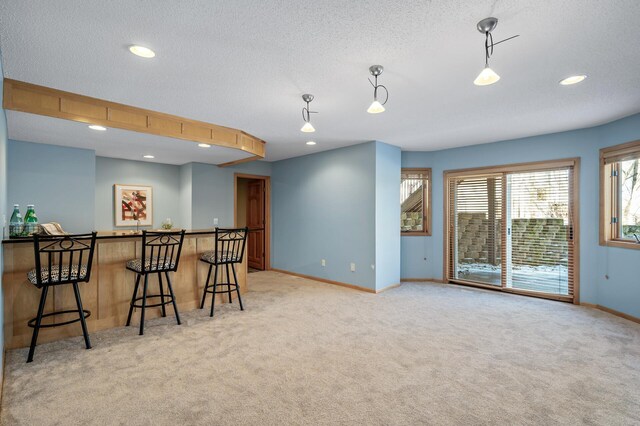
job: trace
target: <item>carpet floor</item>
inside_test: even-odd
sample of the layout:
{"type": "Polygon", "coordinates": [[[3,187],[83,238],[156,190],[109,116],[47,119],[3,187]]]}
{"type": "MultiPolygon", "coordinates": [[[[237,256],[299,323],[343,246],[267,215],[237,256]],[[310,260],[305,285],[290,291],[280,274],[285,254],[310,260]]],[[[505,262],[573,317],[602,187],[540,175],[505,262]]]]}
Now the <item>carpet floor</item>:
{"type": "Polygon", "coordinates": [[[25,364],[27,349],[8,351],[0,422],[4,425],[179,425],[246,424],[380,425],[587,424],[618,425],[640,423],[640,325],[595,310],[556,302],[447,285],[407,283],[394,289],[375,295],[272,272],[251,273],[244,313],[234,304],[221,305],[212,321],[205,311],[184,312],[181,327],[170,316],[149,321],[142,338],[136,328],[120,328],[91,334],[94,348],[85,351],[80,337],[38,346],[34,363],[25,364]]]}

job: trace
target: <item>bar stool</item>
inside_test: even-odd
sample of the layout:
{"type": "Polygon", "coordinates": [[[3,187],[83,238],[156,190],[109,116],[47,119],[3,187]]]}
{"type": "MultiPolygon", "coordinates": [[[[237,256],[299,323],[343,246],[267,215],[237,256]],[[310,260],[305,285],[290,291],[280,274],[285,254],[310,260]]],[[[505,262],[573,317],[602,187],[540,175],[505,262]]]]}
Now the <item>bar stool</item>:
{"type": "Polygon", "coordinates": [[[245,228],[229,229],[216,228],[214,250],[206,252],[202,254],[200,260],[210,265],[201,303],[200,309],[204,308],[206,293],[212,293],[212,299],[210,315],[212,318],[214,314],[215,295],[227,293],[230,304],[232,301],[231,294],[233,286],[237,294],[241,310],[244,311],[235,269],[235,264],[242,262],[245,249],[246,240],[249,228],[245,228]],[[218,267],[225,266],[226,272],[227,282],[218,283],[218,267]],[[214,267],[213,284],[210,284],[211,273],[214,267]],[[217,286],[226,286],[226,290],[218,290],[217,286]],[[233,283],[231,280],[229,269],[233,272],[233,283]]]}
{"type": "Polygon", "coordinates": [[[139,334],[144,335],[144,321],[146,308],[162,306],[162,316],[166,317],[165,305],[172,302],[178,326],[181,323],[169,273],[177,271],[185,230],[177,232],[154,232],[142,231],[142,249],[141,258],[131,260],[127,262],[126,268],[136,273],[136,282],[130,305],[126,326],[130,325],[134,307],[141,308],[141,313],[139,334]],[[160,294],[148,294],[148,275],[158,273],[159,290],[160,294]],[[142,296],[137,297],[141,277],[144,277],[143,292],[142,296]],[[164,295],[162,273],[166,278],[169,295],[164,295]],[[153,304],[147,304],[147,298],[159,298],[160,302],[153,304]],[[141,300],[142,304],[135,304],[141,300]]]}
{"type": "Polygon", "coordinates": [[[27,362],[32,362],[40,329],[65,325],[77,322],[81,323],[86,349],[90,349],[91,345],[86,323],[86,319],[91,315],[90,311],[83,309],[81,298],[78,286],[79,282],[89,282],[96,238],[96,232],[85,234],[70,234],[58,236],[48,236],[37,234],[33,235],[35,260],[35,268],[28,272],[27,276],[29,281],[38,288],[42,290],[38,309],[37,316],[28,322],[28,326],[33,328],[33,332],[27,362]],[[75,296],[77,309],[58,311],[44,314],[44,310],[48,293],[50,287],[72,283],[75,296]],[[77,313],[79,318],[48,324],[42,324],[42,318],[69,313],[77,313]]]}

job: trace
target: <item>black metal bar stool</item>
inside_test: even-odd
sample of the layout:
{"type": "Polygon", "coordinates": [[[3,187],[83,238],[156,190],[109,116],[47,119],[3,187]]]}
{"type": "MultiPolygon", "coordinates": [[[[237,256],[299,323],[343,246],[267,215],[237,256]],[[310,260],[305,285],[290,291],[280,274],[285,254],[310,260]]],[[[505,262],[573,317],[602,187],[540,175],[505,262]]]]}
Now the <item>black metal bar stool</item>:
{"type": "Polygon", "coordinates": [[[177,271],[185,230],[177,232],[142,232],[142,249],[141,258],[128,261],[125,268],[136,273],[136,282],[130,305],[126,326],[130,325],[134,307],[141,308],[140,329],[139,334],[144,335],[144,328],[145,308],[162,306],[162,316],[166,317],[165,305],[172,303],[178,325],[181,323],[169,273],[177,271]],[[148,294],[148,275],[158,273],[159,290],[160,294],[148,294]],[[137,297],[141,277],[144,277],[143,292],[142,296],[137,297]],[[162,273],[166,278],[169,295],[164,295],[162,273]],[[153,304],[147,304],[147,298],[159,298],[160,302],[153,304]],[[139,301],[143,302],[137,305],[139,301]]]}
{"type": "Polygon", "coordinates": [[[81,298],[78,286],[78,282],[89,282],[96,238],[96,231],[88,234],[72,234],[57,236],[49,236],[34,234],[35,269],[28,272],[27,276],[29,281],[38,288],[42,290],[37,316],[28,322],[28,326],[34,328],[27,363],[32,362],[40,329],[70,324],[76,322],[81,322],[86,348],[90,349],[91,345],[86,323],[86,319],[91,315],[90,311],[83,309],[81,298]],[[49,287],[72,283],[76,301],[77,309],[58,311],[44,314],[44,310],[49,287]],[[79,318],[48,324],[42,324],[42,318],[70,313],[77,313],[79,318]]]}
{"type": "Polygon", "coordinates": [[[212,293],[212,299],[210,315],[212,318],[214,314],[215,295],[227,293],[229,303],[232,303],[232,287],[236,291],[241,310],[244,311],[235,269],[235,264],[242,262],[245,249],[246,240],[249,228],[245,228],[229,229],[216,228],[214,250],[202,254],[200,260],[209,264],[209,268],[206,282],[201,303],[200,309],[204,308],[206,293],[212,293]],[[218,268],[223,266],[226,271],[227,282],[218,282],[218,268]],[[226,290],[218,290],[218,286],[226,286],[226,290]],[[213,279],[213,283],[210,284],[212,270],[214,270],[213,279]],[[233,274],[233,281],[231,283],[230,268],[233,274]]]}

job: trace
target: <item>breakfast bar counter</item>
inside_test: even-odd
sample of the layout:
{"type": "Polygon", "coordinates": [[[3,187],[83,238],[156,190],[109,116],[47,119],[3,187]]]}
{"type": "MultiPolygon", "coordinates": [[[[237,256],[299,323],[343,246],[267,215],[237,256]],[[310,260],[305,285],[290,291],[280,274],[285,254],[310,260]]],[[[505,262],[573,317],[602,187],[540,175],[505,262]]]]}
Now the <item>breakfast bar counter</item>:
{"type": "MultiPolygon", "coordinates": [[[[89,332],[122,326],[126,323],[130,300],[135,284],[135,273],[124,268],[127,261],[141,256],[141,233],[129,231],[98,232],[90,282],[79,286],[84,307],[93,313],[87,319],[89,332]]],[[[29,345],[33,329],[27,326],[28,321],[36,316],[41,291],[28,281],[27,272],[35,267],[33,240],[28,238],[3,240],[4,258],[4,270],[2,284],[4,299],[4,336],[6,349],[25,347],[29,345]]],[[[201,300],[209,265],[199,260],[200,253],[214,249],[214,229],[186,231],[177,273],[172,273],[171,278],[179,311],[184,312],[198,308],[201,300]]],[[[72,286],[53,286],[47,299],[45,312],[76,308],[72,286]]],[[[83,335],[79,323],[63,327],[43,328],[40,332],[38,343],[83,335]]],[[[247,257],[245,252],[242,263],[236,268],[237,277],[242,295],[247,289],[247,257]]],[[[161,309],[147,307],[146,319],[160,317],[161,309]]],[[[152,276],[149,283],[150,292],[157,292],[157,278],[152,276]]],[[[50,317],[43,320],[43,324],[64,319],[50,317]]],[[[139,320],[139,312],[135,312],[133,318],[135,325],[139,320]]],[[[227,301],[226,296],[216,298],[216,303],[227,301]]],[[[170,304],[167,308],[167,315],[173,314],[170,304]]],[[[137,328],[131,327],[132,334],[137,334],[137,328]]],[[[204,309],[203,315],[208,315],[208,309],[204,309]]]]}

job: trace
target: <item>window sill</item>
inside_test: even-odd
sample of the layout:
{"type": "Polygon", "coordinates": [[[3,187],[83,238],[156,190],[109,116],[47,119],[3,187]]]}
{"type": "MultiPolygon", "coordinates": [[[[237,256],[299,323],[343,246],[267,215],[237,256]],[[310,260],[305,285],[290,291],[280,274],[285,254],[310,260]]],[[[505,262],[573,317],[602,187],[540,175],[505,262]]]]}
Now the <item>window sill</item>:
{"type": "Polygon", "coordinates": [[[640,250],[640,244],[632,240],[612,240],[602,241],[601,239],[600,244],[602,246],[613,247],[640,250]]]}
{"type": "Polygon", "coordinates": [[[401,236],[431,236],[431,232],[427,231],[408,231],[404,232],[401,232],[401,236]]]}

